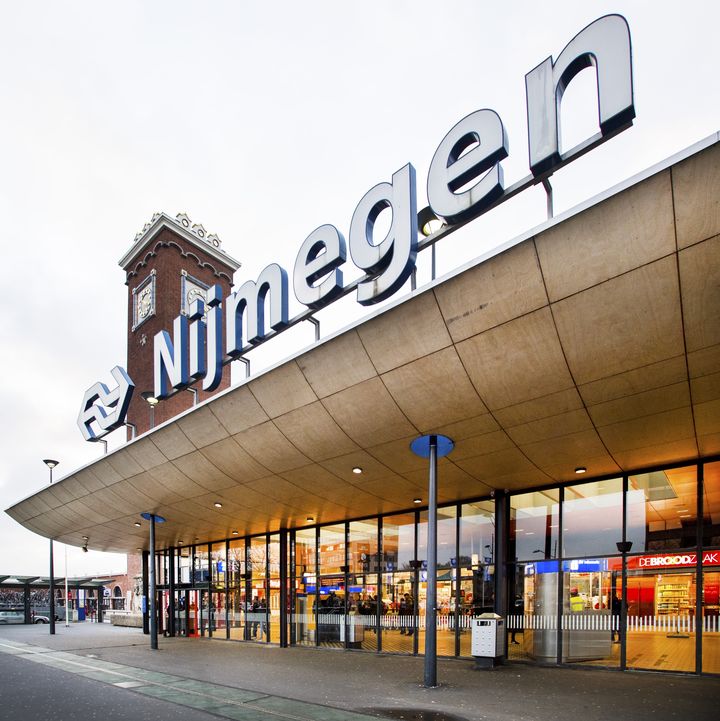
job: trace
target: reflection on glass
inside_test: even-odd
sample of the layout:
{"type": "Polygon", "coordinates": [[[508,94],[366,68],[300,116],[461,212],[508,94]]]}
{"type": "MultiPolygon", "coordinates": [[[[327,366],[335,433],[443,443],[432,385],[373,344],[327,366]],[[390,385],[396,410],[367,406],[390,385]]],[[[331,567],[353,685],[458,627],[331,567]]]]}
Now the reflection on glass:
{"type": "Polygon", "coordinates": [[[703,635],[702,640],[702,672],[707,673],[720,674],[720,549],[720,496],[720,461],[704,465],[703,488],[703,544],[705,549],[702,560],[703,571],[702,582],[701,610],[703,635]]]}
{"type": "Polygon", "coordinates": [[[635,475],[629,477],[627,504],[627,540],[632,542],[632,552],[657,551],[695,547],[697,542],[697,487],[695,466],[635,475]]]}
{"type": "Polygon", "coordinates": [[[703,494],[703,547],[707,549],[712,548],[720,548],[720,462],[705,464],[704,469],[703,494]]]}
{"type": "Polygon", "coordinates": [[[616,542],[622,541],[622,496],[623,484],[621,478],[617,478],[569,486],[565,488],[563,512],[563,548],[565,557],[576,557],[618,554],[616,542]]]}
{"type": "MultiPolygon", "coordinates": [[[[438,569],[455,567],[457,559],[456,544],[456,516],[457,512],[455,507],[437,509],[437,563],[438,569]]],[[[418,527],[418,558],[423,564],[422,568],[426,569],[427,559],[428,517],[428,512],[424,511],[420,513],[420,519],[418,527]]]]}
{"type": "Polygon", "coordinates": [[[558,488],[543,491],[533,492],[511,497],[510,507],[509,560],[539,560],[545,558],[558,558],[559,496],[558,488]]]}
{"type": "Polygon", "coordinates": [[[242,587],[244,584],[246,567],[245,556],[245,539],[236,539],[229,542],[227,569],[227,582],[229,587],[233,588],[242,587]]]}
{"type": "MultiPolygon", "coordinates": [[[[627,603],[627,664],[629,668],[691,672],[695,671],[695,637],[696,631],[694,611],[696,601],[695,564],[694,554],[687,554],[688,565],[663,566],[661,570],[644,570],[646,561],[653,558],[663,561],[669,557],[661,555],[628,558],[627,603]]],[[[679,559],[682,564],[683,556],[673,554],[669,559],[679,559]]]]}
{"type": "Polygon", "coordinates": [[[209,559],[208,544],[196,545],[193,559],[194,563],[193,574],[193,583],[197,585],[208,584],[210,580],[209,575],[209,559]]]}
{"type": "Polygon", "coordinates": [[[262,641],[268,641],[268,626],[267,622],[268,606],[267,581],[266,577],[267,569],[267,540],[265,536],[251,538],[248,550],[249,564],[251,570],[250,591],[248,601],[249,607],[246,615],[247,633],[249,640],[262,641]]]}
{"type": "Polygon", "coordinates": [[[360,648],[374,651],[377,647],[377,606],[378,588],[377,584],[379,567],[378,546],[378,523],[376,518],[362,521],[350,522],[348,532],[349,543],[348,548],[349,582],[348,591],[347,644],[348,648],[360,648]]]}
{"type": "Polygon", "coordinates": [[[317,599],[317,629],[319,644],[324,646],[343,647],[344,641],[346,604],[345,581],[346,560],[345,547],[345,525],[320,527],[319,563],[320,567],[320,581],[317,599]]]}
{"type": "Polygon", "coordinates": [[[382,567],[387,572],[382,575],[381,619],[382,649],[387,652],[414,653],[415,631],[418,625],[416,605],[417,592],[415,583],[416,573],[413,567],[415,559],[415,513],[408,513],[383,518],[382,535],[382,567]]]}
{"type": "Polygon", "coordinates": [[[191,549],[186,547],[183,547],[176,549],[176,584],[190,584],[191,553],[191,549]]]}
{"type": "Polygon", "coordinates": [[[217,543],[211,545],[211,572],[212,586],[214,590],[225,590],[227,564],[226,559],[226,549],[225,542],[217,543]]]}
{"type": "Polygon", "coordinates": [[[295,576],[294,587],[294,606],[292,618],[292,630],[294,643],[301,645],[316,645],[316,636],[315,605],[317,584],[316,571],[316,528],[300,529],[295,532],[294,559],[295,576]]]}

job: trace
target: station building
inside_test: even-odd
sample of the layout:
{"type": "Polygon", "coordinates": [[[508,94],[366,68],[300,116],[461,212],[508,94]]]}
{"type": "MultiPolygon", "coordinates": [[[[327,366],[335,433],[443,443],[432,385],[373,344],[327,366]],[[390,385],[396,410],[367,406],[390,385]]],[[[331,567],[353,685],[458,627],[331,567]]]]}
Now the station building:
{"type": "MultiPolygon", "coordinates": [[[[95,550],[148,554],[148,527],[139,514],[150,511],[167,519],[157,529],[158,624],[171,635],[403,654],[423,653],[427,547],[427,461],[413,455],[409,444],[421,433],[443,434],[454,440],[454,450],[438,463],[438,654],[470,657],[470,618],[488,610],[507,618],[508,661],[718,674],[720,666],[720,144],[715,136],[438,280],[256,376],[198,399],[185,392],[157,405],[152,428],[147,406],[130,409],[138,434],[124,445],[8,509],[14,519],[37,534],[95,550]]],[[[192,292],[231,278],[238,265],[185,216],[158,216],[143,231],[123,259],[129,290],[128,366],[141,392],[153,332],[169,326],[192,292]]]]}

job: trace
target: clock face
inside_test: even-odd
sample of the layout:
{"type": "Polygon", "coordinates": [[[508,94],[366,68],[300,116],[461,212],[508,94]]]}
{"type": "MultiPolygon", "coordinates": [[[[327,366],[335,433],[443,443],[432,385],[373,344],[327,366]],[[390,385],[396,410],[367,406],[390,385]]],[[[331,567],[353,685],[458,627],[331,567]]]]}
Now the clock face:
{"type": "Polygon", "coordinates": [[[152,310],[152,288],[148,285],[139,293],[137,301],[137,311],[139,320],[145,319],[152,310]]]}
{"type": "Polygon", "coordinates": [[[203,287],[186,278],[184,286],[184,309],[185,313],[190,314],[192,310],[192,306],[195,301],[198,300],[206,301],[206,288],[203,287]]]}
{"type": "Polygon", "coordinates": [[[187,293],[186,299],[188,309],[190,309],[194,301],[199,299],[200,300],[205,301],[206,299],[205,291],[199,288],[195,287],[191,287],[187,293]]]}
{"type": "Polygon", "coordinates": [[[151,316],[155,313],[155,276],[154,271],[143,281],[139,288],[133,290],[134,301],[133,320],[133,331],[151,316]]]}

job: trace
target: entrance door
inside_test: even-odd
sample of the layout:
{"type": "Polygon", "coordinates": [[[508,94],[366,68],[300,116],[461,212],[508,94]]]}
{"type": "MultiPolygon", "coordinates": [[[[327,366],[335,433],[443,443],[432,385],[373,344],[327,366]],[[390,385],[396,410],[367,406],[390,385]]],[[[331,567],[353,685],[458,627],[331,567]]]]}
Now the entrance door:
{"type": "Polygon", "coordinates": [[[400,571],[383,574],[381,627],[383,651],[410,654],[415,652],[415,635],[417,628],[417,617],[415,571],[400,571]]]}
{"type": "Polygon", "coordinates": [[[627,667],[632,668],[692,672],[696,670],[695,655],[695,641],[696,631],[695,620],[696,586],[694,569],[685,568],[673,571],[628,570],[627,617],[627,667]]]}
{"type": "Polygon", "coordinates": [[[185,590],[175,590],[175,635],[184,637],[188,635],[188,622],[189,600],[189,591],[185,590]]]}

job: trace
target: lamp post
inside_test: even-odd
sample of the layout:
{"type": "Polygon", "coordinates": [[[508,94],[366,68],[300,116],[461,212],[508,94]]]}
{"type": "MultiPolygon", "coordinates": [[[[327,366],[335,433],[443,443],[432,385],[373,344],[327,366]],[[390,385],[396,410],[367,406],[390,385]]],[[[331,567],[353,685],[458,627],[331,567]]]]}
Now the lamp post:
{"type": "MultiPolygon", "coordinates": [[[[55,600],[54,573],[53,540],[51,536],[50,541],[49,570],[50,570],[49,583],[49,631],[51,635],[55,635],[55,600]]],[[[53,469],[58,465],[59,461],[51,459],[44,459],[43,461],[49,469],[50,477],[50,485],[53,481],[53,469]]]]}
{"type": "Polygon", "coordinates": [[[160,402],[154,395],[152,391],[146,391],[141,393],[142,398],[149,404],[150,408],[150,429],[153,429],[155,424],[154,411],[155,413],[155,406],[160,402]]]}
{"type": "Polygon", "coordinates": [[[617,549],[622,555],[621,582],[621,599],[619,623],[619,637],[621,642],[620,659],[621,669],[624,669],[626,664],[626,649],[627,611],[627,555],[631,550],[633,545],[632,541],[622,541],[616,543],[617,549]]]}
{"type": "Polygon", "coordinates": [[[159,515],[147,512],[143,512],[140,516],[144,519],[150,521],[150,540],[149,581],[150,611],[150,625],[151,649],[158,650],[157,614],[156,603],[156,584],[155,571],[156,567],[155,550],[155,523],[164,523],[166,519],[159,515]]]}
{"type": "Polygon", "coordinates": [[[418,437],[411,444],[411,450],[418,456],[429,459],[428,525],[427,558],[427,574],[424,676],[424,687],[429,688],[437,686],[437,630],[436,626],[437,602],[437,459],[448,455],[454,447],[454,442],[446,436],[432,434],[418,437]]]}

